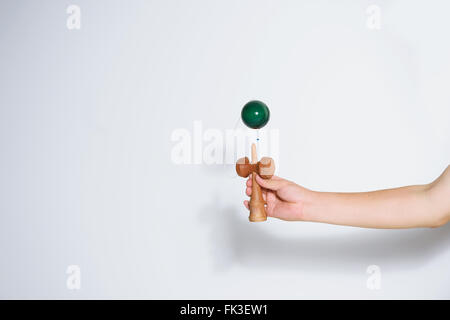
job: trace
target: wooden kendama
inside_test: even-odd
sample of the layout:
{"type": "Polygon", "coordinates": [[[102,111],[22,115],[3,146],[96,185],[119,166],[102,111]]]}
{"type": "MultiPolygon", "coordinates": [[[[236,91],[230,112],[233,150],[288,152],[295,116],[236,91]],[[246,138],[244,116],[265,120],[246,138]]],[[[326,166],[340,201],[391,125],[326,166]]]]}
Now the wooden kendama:
{"type": "MultiPolygon", "coordinates": [[[[269,179],[273,176],[275,169],[275,165],[273,159],[265,156],[258,161],[257,152],[255,143],[253,143],[251,147],[251,162],[248,157],[240,158],[236,164],[236,171],[239,176],[246,178],[252,175],[252,192],[249,203],[250,214],[248,219],[252,222],[267,221],[267,216],[265,208],[265,202],[263,198],[261,188],[256,181],[256,175],[258,175],[264,179],[269,179]]],[[[266,125],[270,117],[270,112],[267,106],[262,101],[249,101],[244,107],[241,113],[241,117],[244,123],[249,127],[253,129],[259,129],[266,125]]]]}

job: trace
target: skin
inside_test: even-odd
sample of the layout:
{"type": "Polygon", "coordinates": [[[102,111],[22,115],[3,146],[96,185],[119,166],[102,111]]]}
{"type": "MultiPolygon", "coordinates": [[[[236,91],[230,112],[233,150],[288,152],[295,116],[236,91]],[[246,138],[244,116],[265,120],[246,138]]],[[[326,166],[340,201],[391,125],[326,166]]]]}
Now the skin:
{"type": "MultiPolygon", "coordinates": [[[[409,186],[399,188],[358,193],[347,193],[317,192],[305,188],[285,179],[275,176],[267,180],[257,176],[256,181],[262,188],[263,196],[267,203],[266,210],[268,216],[288,221],[305,221],[370,228],[403,228],[438,227],[447,223],[450,219],[450,165],[436,180],[428,184],[409,186]]],[[[252,191],[252,181],[250,177],[247,181],[246,195],[250,196],[252,191]]],[[[249,201],[245,200],[244,204],[249,210],[249,201]]]]}

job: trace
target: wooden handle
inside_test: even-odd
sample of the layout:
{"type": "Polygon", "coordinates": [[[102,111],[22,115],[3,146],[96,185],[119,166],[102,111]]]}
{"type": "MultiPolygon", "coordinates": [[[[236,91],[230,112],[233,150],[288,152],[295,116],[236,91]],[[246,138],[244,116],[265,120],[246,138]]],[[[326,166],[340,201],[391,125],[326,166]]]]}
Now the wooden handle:
{"type": "MultiPolygon", "coordinates": [[[[249,205],[250,209],[249,221],[253,222],[257,222],[266,221],[267,217],[265,209],[265,203],[263,199],[262,194],[261,188],[256,181],[256,172],[252,172],[252,192],[249,205]]],[[[256,145],[253,143],[251,147],[251,164],[257,164],[258,161],[257,156],[256,145]]]]}

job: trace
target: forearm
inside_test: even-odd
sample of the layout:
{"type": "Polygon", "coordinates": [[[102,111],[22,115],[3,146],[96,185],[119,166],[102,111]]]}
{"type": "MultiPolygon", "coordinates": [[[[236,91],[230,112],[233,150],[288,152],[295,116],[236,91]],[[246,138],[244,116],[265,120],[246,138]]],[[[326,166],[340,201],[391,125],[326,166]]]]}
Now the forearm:
{"type": "Polygon", "coordinates": [[[303,220],[308,221],[373,228],[403,228],[426,227],[436,227],[446,223],[449,219],[450,211],[450,170],[447,168],[443,175],[434,182],[430,184],[404,187],[400,188],[360,193],[342,193],[312,192],[304,204],[302,216],[303,220]]]}

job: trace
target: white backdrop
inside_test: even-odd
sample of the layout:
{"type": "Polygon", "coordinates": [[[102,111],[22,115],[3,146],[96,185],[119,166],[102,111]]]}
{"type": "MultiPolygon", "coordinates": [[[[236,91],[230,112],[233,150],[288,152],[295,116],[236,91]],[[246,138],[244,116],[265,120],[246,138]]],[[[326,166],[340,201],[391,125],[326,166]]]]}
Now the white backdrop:
{"type": "Polygon", "coordinates": [[[445,298],[450,298],[450,225],[435,229],[401,230],[372,230],[307,223],[290,223],[272,220],[258,224],[249,224],[244,206],[244,180],[233,175],[233,165],[175,164],[171,159],[173,131],[182,127],[193,133],[194,120],[201,121],[203,129],[233,130],[243,104],[252,99],[264,100],[271,109],[270,129],[279,130],[279,174],[315,191],[362,191],[431,182],[450,162],[450,57],[448,1],[260,1],[208,1],[204,0],[176,1],[8,1],[0,3],[0,262],[0,298],[445,298]],[[366,285],[369,265],[378,265],[381,271],[381,290],[370,290],[366,285]],[[81,272],[80,290],[67,288],[67,266],[76,264],[81,272]],[[80,7],[81,29],[67,29],[68,5],[80,7]],[[367,27],[369,5],[380,9],[380,30],[367,27]]]}

